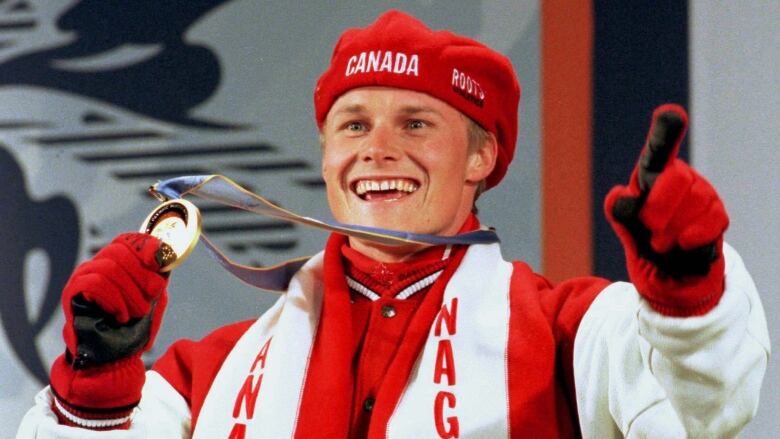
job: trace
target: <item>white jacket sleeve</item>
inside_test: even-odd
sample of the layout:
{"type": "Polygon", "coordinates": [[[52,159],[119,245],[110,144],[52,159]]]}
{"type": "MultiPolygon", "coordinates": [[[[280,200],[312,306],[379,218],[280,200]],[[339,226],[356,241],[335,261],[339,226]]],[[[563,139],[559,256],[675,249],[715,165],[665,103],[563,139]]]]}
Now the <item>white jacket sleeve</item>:
{"type": "Polygon", "coordinates": [[[578,409],[583,436],[589,438],[634,437],[668,438],[695,437],[734,437],[753,417],[757,409],[760,387],[767,365],[770,348],[764,312],[754,285],[737,252],[724,243],[724,255],[726,259],[725,291],[718,305],[704,316],[683,318],[668,317],[655,312],[638,294],[631,283],[614,283],[601,292],[584,316],[576,336],[574,352],[575,383],[578,409]]]}
{"type": "Polygon", "coordinates": [[[131,428],[127,430],[96,431],[59,425],[55,413],[51,410],[52,396],[48,387],[39,392],[35,399],[35,404],[24,417],[18,430],[16,439],[124,439],[191,438],[190,430],[191,414],[186,401],[164,378],[154,371],[148,371],[142,393],[142,399],[133,414],[131,428]]]}

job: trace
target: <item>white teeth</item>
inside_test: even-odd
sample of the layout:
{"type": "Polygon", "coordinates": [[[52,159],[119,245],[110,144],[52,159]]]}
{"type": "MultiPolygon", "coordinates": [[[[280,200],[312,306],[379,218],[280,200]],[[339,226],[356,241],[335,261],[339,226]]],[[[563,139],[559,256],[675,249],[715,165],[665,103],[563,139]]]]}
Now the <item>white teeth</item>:
{"type": "Polygon", "coordinates": [[[362,195],[370,191],[381,191],[396,190],[411,193],[418,189],[418,185],[412,182],[402,179],[391,179],[389,180],[383,180],[379,181],[375,180],[360,180],[355,185],[355,190],[358,195],[362,195]]]}

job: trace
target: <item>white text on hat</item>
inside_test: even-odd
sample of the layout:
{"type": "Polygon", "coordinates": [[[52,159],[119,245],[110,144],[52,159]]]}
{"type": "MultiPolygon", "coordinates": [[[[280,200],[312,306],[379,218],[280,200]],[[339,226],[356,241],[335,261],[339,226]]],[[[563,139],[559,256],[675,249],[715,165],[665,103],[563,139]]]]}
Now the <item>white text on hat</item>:
{"type": "Polygon", "coordinates": [[[359,73],[380,72],[389,72],[393,73],[418,76],[418,72],[419,58],[417,54],[408,55],[401,52],[383,51],[379,50],[377,51],[362,52],[349,58],[346,69],[345,76],[348,76],[359,73]]]}
{"type": "Polygon", "coordinates": [[[452,89],[476,105],[480,107],[484,106],[485,93],[480,84],[470,76],[454,68],[452,72],[452,89]]]}

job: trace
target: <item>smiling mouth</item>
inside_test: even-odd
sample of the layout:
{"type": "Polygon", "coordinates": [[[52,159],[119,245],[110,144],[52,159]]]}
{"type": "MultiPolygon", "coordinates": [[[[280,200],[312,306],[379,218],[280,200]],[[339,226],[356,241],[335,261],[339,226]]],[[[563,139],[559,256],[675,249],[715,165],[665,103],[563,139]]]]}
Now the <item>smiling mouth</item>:
{"type": "Polygon", "coordinates": [[[362,200],[369,201],[385,201],[396,200],[407,196],[415,192],[419,187],[419,183],[411,179],[399,178],[393,178],[391,179],[376,179],[356,180],[352,185],[352,189],[362,200]]]}

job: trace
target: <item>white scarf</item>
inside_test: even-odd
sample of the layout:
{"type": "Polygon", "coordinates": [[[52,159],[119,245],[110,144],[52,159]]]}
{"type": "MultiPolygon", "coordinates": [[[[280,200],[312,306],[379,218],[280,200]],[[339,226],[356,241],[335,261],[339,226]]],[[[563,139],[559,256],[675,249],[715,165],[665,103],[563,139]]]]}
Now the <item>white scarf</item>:
{"type": "MultiPolygon", "coordinates": [[[[470,246],[463,260],[445,288],[441,310],[435,319],[401,396],[386,427],[386,437],[398,438],[441,437],[469,437],[476,435],[493,438],[508,436],[507,352],[509,320],[509,287],[513,267],[502,259],[498,244],[470,246]]],[[[291,282],[288,291],[242,336],[224,362],[211,387],[200,413],[193,438],[224,438],[237,437],[274,439],[292,437],[304,419],[297,419],[323,301],[323,252],[305,264],[291,282]]],[[[322,416],[328,416],[328,395],[322,395],[322,416]]]]}

